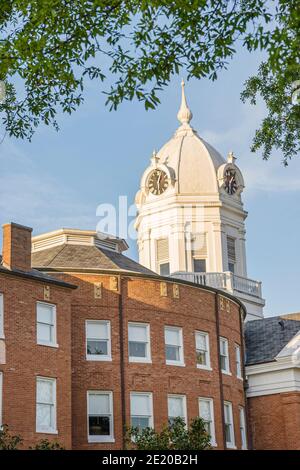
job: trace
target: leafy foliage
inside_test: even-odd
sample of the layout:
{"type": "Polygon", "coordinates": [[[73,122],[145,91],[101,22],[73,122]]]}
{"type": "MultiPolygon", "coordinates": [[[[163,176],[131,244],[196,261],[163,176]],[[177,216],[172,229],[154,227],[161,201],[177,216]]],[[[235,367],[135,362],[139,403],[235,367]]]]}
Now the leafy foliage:
{"type": "Polygon", "coordinates": [[[33,447],[28,448],[31,450],[64,450],[64,447],[60,445],[57,441],[52,441],[51,443],[48,439],[45,439],[41,440],[33,447]]]}
{"type": "Polygon", "coordinates": [[[18,435],[13,435],[10,433],[7,425],[3,425],[1,429],[0,430],[0,450],[14,450],[18,449],[18,448],[22,442],[22,438],[18,435]]]}
{"type": "Polygon", "coordinates": [[[192,420],[188,428],[187,428],[183,419],[178,416],[171,425],[166,426],[160,431],[156,431],[151,428],[146,428],[140,431],[138,428],[128,428],[126,435],[126,449],[145,450],[207,450],[211,448],[210,443],[210,437],[206,431],[204,421],[200,418],[196,418],[192,420]]]}
{"type": "Polygon", "coordinates": [[[253,149],[263,148],[263,156],[267,159],[273,146],[281,149],[286,162],[296,152],[299,135],[295,129],[299,115],[299,107],[293,110],[290,100],[290,88],[295,76],[299,76],[299,1],[294,0],[192,0],[188,2],[181,0],[66,0],[0,0],[0,80],[5,80],[7,87],[7,101],[0,105],[6,130],[12,136],[30,139],[36,127],[42,122],[58,129],[56,115],[59,110],[71,114],[84,100],[84,89],[88,80],[96,80],[107,95],[107,105],[114,110],[124,101],[136,99],[143,102],[146,109],[154,108],[159,102],[158,94],[168,83],[173,75],[184,69],[188,77],[216,79],[219,71],[226,67],[236,51],[236,45],[239,41],[249,51],[261,49],[266,51],[267,59],[260,69],[258,75],[247,82],[243,97],[254,103],[257,95],[261,95],[266,103],[269,115],[256,134],[253,149]],[[113,83],[110,90],[104,90],[106,78],[112,79],[113,83]]]}

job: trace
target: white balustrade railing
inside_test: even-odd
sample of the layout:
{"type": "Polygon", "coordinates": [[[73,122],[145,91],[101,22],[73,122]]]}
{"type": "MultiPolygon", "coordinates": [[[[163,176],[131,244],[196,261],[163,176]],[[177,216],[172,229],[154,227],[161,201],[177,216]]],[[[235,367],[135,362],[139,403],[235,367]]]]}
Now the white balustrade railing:
{"type": "Polygon", "coordinates": [[[205,285],[216,288],[226,290],[232,293],[235,291],[257,297],[261,298],[262,294],[261,289],[261,282],[239,276],[230,272],[222,272],[224,273],[216,272],[178,272],[171,274],[171,278],[172,277],[192,282],[201,285],[205,285]]]}

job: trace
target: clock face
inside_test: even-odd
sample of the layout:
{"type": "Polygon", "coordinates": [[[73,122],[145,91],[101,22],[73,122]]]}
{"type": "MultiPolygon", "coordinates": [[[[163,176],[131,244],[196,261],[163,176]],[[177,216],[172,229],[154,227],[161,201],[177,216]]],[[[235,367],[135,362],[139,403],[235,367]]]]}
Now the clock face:
{"type": "Polygon", "coordinates": [[[156,195],[160,195],[161,194],[167,189],[168,185],[168,178],[167,174],[163,171],[158,169],[155,169],[151,174],[149,178],[149,182],[148,184],[149,190],[152,194],[156,195]]]}
{"type": "Polygon", "coordinates": [[[228,169],[225,174],[224,188],[229,195],[231,195],[235,194],[238,188],[238,185],[236,181],[236,173],[234,170],[228,169]]]}

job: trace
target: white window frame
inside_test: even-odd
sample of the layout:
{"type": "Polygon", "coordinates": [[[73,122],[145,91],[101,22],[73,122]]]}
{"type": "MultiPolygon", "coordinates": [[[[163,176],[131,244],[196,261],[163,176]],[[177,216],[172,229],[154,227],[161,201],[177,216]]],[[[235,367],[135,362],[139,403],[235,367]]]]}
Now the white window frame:
{"type": "Polygon", "coordinates": [[[221,371],[223,374],[232,375],[230,371],[230,365],[229,348],[229,344],[228,339],[224,337],[220,337],[219,339],[220,351],[220,357],[219,359],[221,371]],[[226,356],[223,357],[226,357],[225,363],[226,365],[226,369],[222,369],[221,366],[221,345],[223,342],[226,346],[226,356]]]}
{"type": "Polygon", "coordinates": [[[198,401],[199,411],[199,417],[200,417],[205,421],[203,417],[201,415],[201,406],[200,408],[201,402],[205,402],[209,403],[211,420],[211,426],[210,424],[211,430],[211,436],[210,443],[213,447],[217,447],[215,429],[214,409],[214,403],[212,398],[206,397],[199,397],[198,401]]]}
{"type": "Polygon", "coordinates": [[[208,370],[212,370],[211,366],[210,357],[210,348],[209,333],[203,331],[197,330],[195,332],[195,337],[196,357],[196,362],[197,368],[202,369],[208,370]],[[206,360],[206,364],[198,364],[197,361],[197,336],[204,336],[205,340],[205,344],[206,348],[205,353],[206,360]]]}
{"type": "MultiPolygon", "coordinates": [[[[145,396],[149,397],[150,406],[150,410],[151,414],[149,417],[149,427],[152,428],[154,427],[153,405],[153,393],[151,392],[139,392],[134,391],[130,392],[130,424],[131,422],[132,414],[131,410],[132,406],[132,397],[135,396],[145,396]]],[[[139,415],[142,416],[149,416],[147,415],[139,415]]]]}
{"type": "Polygon", "coordinates": [[[1,429],[3,422],[3,373],[4,372],[0,371],[0,429],[1,429]]]}
{"type": "Polygon", "coordinates": [[[107,442],[109,443],[113,443],[115,442],[114,433],[114,421],[113,398],[113,392],[111,391],[87,390],[87,435],[88,443],[103,443],[107,442]],[[91,395],[107,395],[109,396],[109,400],[110,414],[109,412],[110,420],[110,434],[109,436],[105,436],[89,435],[89,396],[91,395]]]}
{"type": "Polygon", "coordinates": [[[237,344],[235,344],[235,353],[236,371],[236,375],[239,379],[243,380],[242,373],[242,369],[241,352],[241,347],[237,344]]]}
{"type": "Polygon", "coordinates": [[[86,339],[85,344],[85,348],[86,360],[91,361],[112,361],[111,346],[111,322],[108,320],[103,320],[87,319],[85,322],[85,335],[86,339]],[[88,328],[88,324],[105,324],[107,325],[107,329],[108,337],[106,338],[102,338],[108,341],[107,346],[107,355],[95,354],[88,354],[87,352],[88,338],[88,334],[87,332],[88,328]]]}
{"type": "Polygon", "coordinates": [[[39,345],[53,347],[58,348],[57,339],[57,318],[56,305],[50,303],[38,301],[37,303],[36,301],[36,332],[37,344],[39,345]],[[53,341],[51,342],[47,342],[39,340],[38,335],[38,325],[42,322],[38,322],[38,306],[41,305],[45,305],[52,308],[53,322],[52,329],[53,327],[53,341]]]}
{"type": "Polygon", "coordinates": [[[3,293],[0,292],[0,339],[4,339],[5,338],[4,331],[4,297],[3,293]]]}
{"type": "Polygon", "coordinates": [[[179,347],[179,359],[178,361],[174,360],[168,360],[166,356],[166,364],[168,365],[181,366],[185,366],[184,359],[184,355],[183,336],[183,332],[182,327],[170,326],[166,326],[164,327],[165,347],[165,357],[166,355],[166,345],[167,347],[166,338],[166,330],[171,330],[180,332],[179,333],[179,338],[180,342],[179,347]]]}
{"type": "Polygon", "coordinates": [[[151,363],[152,362],[151,357],[151,349],[150,328],[150,324],[148,323],[134,322],[128,322],[128,352],[129,362],[147,363],[151,363]],[[146,357],[142,357],[130,356],[129,344],[130,342],[129,338],[129,334],[130,326],[137,327],[144,327],[146,330],[146,357]]]}
{"type": "Polygon", "coordinates": [[[247,432],[246,423],[245,408],[242,406],[240,406],[239,409],[239,417],[240,427],[241,445],[241,449],[243,450],[247,450],[248,446],[247,445],[247,432]]]}
{"type": "Polygon", "coordinates": [[[235,438],[234,424],[233,415],[232,403],[228,401],[224,401],[224,427],[227,423],[231,426],[232,433],[231,431],[232,440],[229,442],[226,441],[226,447],[230,449],[236,449],[235,438]],[[226,407],[228,407],[229,411],[229,415],[230,421],[229,423],[226,422],[226,407]]]}
{"type": "Polygon", "coordinates": [[[49,434],[58,434],[57,425],[57,401],[56,397],[57,395],[57,391],[56,389],[57,385],[56,378],[37,376],[36,379],[36,433],[49,434]],[[38,384],[39,381],[45,381],[51,383],[52,387],[53,399],[53,427],[51,428],[45,428],[39,427],[37,420],[37,409],[39,404],[37,400],[37,396],[38,384]]]}
{"type": "Polygon", "coordinates": [[[183,405],[183,411],[184,415],[183,417],[186,425],[186,427],[188,423],[187,418],[187,406],[186,395],[176,394],[168,394],[167,398],[168,406],[168,420],[171,418],[177,418],[169,416],[169,399],[172,398],[182,399],[183,405]]]}

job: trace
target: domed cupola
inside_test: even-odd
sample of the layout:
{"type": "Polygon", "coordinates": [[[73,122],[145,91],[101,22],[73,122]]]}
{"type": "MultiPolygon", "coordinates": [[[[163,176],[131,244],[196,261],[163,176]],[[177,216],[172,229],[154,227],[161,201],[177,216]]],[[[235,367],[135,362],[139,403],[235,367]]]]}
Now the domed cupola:
{"type": "Polygon", "coordinates": [[[181,86],[181,104],[177,115],[180,125],[172,137],[158,152],[153,153],[150,162],[141,179],[140,188],[136,196],[136,203],[138,210],[135,227],[138,232],[139,263],[163,275],[183,276],[185,280],[193,280],[220,288],[229,289],[233,294],[236,289],[245,291],[244,302],[255,297],[255,301],[251,307],[254,316],[261,317],[264,302],[260,297],[260,283],[247,279],[245,243],[245,230],[244,221],[247,215],[243,208],[241,196],[244,186],[243,175],[235,163],[236,157],[230,152],[226,161],[213,147],[200,137],[190,123],[193,116],[186,100],[183,80],[181,86]]]}

